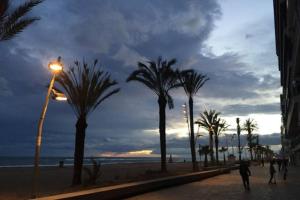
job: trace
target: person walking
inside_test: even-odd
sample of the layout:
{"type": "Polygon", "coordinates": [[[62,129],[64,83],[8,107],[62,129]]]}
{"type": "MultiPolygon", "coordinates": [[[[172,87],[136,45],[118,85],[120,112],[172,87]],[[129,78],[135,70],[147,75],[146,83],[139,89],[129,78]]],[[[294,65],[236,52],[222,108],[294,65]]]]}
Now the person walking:
{"type": "Polygon", "coordinates": [[[245,161],[241,161],[239,171],[242,178],[243,183],[245,190],[250,190],[249,177],[250,175],[251,177],[251,171],[249,169],[249,164],[246,162],[245,161]]]}
{"type": "Polygon", "coordinates": [[[268,183],[271,184],[273,179],[274,179],[274,182],[272,183],[276,184],[276,180],[274,174],[275,176],[276,171],[274,165],[274,160],[271,160],[270,165],[269,171],[270,173],[270,178],[268,183]]]}

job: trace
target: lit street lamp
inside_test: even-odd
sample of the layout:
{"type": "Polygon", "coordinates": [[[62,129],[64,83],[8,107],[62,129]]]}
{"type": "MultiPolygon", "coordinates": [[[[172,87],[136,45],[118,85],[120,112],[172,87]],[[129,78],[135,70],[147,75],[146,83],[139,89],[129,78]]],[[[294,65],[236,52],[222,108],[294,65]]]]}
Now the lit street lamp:
{"type": "Polygon", "coordinates": [[[53,87],[55,80],[56,75],[60,73],[63,69],[63,64],[61,63],[61,59],[60,57],[56,60],[58,61],[50,62],[48,66],[48,67],[50,71],[51,71],[53,75],[49,85],[45,101],[40,117],[38,125],[38,132],[36,138],[35,150],[34,167],[34,173],[32,189],[32,198],[36,198],[37,196],[37,184],[39,173],[40,149],[41,147],[42,137],[42,130],[45,117],[49,101],[50,95],[53,97],[51,98],[61,101],[67,100],[66,96],[62,93],[57,90],[58,89],[53,89],[53,87]]]}
{"type": "Polygon", "coordinates": [[[185,103],[182,105],[184,118],[185,119],[188,127],[189,137],[190,138],[191,133],[190,132],[190,128],[188,114],[186,103],[185,103]]]}

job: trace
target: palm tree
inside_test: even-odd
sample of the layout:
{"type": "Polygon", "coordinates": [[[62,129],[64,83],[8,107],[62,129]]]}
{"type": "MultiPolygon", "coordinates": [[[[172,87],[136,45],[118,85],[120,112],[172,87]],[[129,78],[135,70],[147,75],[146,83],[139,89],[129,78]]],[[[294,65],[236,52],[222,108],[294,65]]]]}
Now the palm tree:
{"type": "Polygon", "coordinates": [[[199,119],[194,123],[198,124],[204,128],[209,132],[209,141],[210,155],[211,161],[214,161],[213,142],[213,138],[214,132],[213,126],[214,127],[218,119],[218,117],[220,114],[220,112],[215,111],[217,110],[212,110],[208,111],[206,110],[202,113],[200,113],[200,119],[199,119]]]}
{"type": "Polygon", "coordinates": [[[10,2],[10,0],[1,0],[0,3],[0,41],[8,40],[11,39],[19,33],[23,31],[24,29],[35,21],[40,19],[37,17],[25,17],[25,15],[29,13],[33,7],[34,7],[42,2],[42,0],[30,0],[13,10],[13,11],[9,12],[10,2]]]}
{"type": "Polygon", "coordinates": [[[149,61],[145,64],[141,62],[138,62],[138,69],[132,72],[132,74],[127,78],[127,82],[132,81],[137,81],[142,83],[152,91],[158,96],[159,114],[159,127],[160,139],[161,161],[161,169],[163,172],[167,171],[166,164],[166,107],[167,103],[170,109],[174,108],[173,100],[169,93],[170,90],[177,87],[180,87],[176,73],[172,68],[172,67],[176,62],[175,58],[169,61],[163,60],[160,56],[157,61],[158,62],[153,61],[149,61]]]}
{"type": "Polygon", "coordinates": [[[218,164],[219,162],[218,150],[219,142],[219,136],[226,131],[229,126],[224,119],[218,118],[215,123],[213,127],[214,132],[213,130],[215,145],[215,150],[216,160],[218,164]]]}
{"type": "Polygon", "coordinates": [[[229,149],[225,147],[223,147],[218,151],[222,153],[223,153],[223,162],[225,166],[226,163],[225,152],[229,149]]]}
{"type": "Polygon", "coordinates": [[[190,129],[190,142],[191,154],[193,166],[193,170],[195,171],[198,169],[196,161],[195,142],[194,128],[193,109],[193,98],[208,79],[206,76],[196,72],[193,70],[184,70],[179,73],[179,79],[184,89],[186,94],[188,97],[189,101],[190,129]]]}
{"type": "Polygon", "coordinates": [[[207,145],[203,146],[202,145],[201,150],[199,148],[199,154],[201,152],[202,155],[203,153],[205,157],[204,158],[204,167],[207,167],[208,165],[207,155],[210,153],[210,147],[207,145]]]}
{"type": "Polygon", "coordinates": [[[255,145],[253,142],[254,138],[255,139],[252,133],[253,131],[258,129],[257,123],[252,119],[250,119],[250,118],[246,120],[243,125],[242,130],[244,130],[248,132],[247,137],[248,145],[250,153],[251,158],[251,162],[253,159],[253,148],[255,145]]]}
{"type": "Polygon", "coordinates": [[[72,184],[75,185],[81,184],[81,176],[84,154],[84,149],[85,135],[86,129],[88,125],[86,120],[88,115],[98,107],[103,101],[119,91],[119,88],[114,88],[117,84],[117,82],[111,79],[109,73],[106,73],[97,67],[97,60],[95,60],[91,68],[89,66],[86,62],[80,63],[76,61],[74,66],[66,72],[64,71],[57,77],[57,81],[59,85],[63,88],[66,95],[68,99],[68,102],[77,116],[76,131],[75,145],[74,160],[74,168],[72,184]]]}

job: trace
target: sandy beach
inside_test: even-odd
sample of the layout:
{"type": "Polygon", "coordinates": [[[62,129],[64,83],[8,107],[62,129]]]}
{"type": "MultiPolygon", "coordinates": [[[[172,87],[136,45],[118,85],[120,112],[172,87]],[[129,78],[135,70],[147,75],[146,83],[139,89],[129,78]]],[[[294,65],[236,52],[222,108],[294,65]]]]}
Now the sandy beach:
{"type": "MultiPolygon", "coordinates": [[[[102,165],[102,173],[96,185],[92,186],[89,186],[85,184],[79,187],[71,187],[72,173],[72,167],[66,167],[62,168],[56,167],[41,167],[40,171],[39,186],[39,196],[47,196],[47,195],[63,193],[71,191],[86,189],[94,187],[100,187],[135,181],[145,180],[155,178],[192,172],[192,167],[191,163],[168,163],[168,173],[162,174],[159,172],[160,168],[160,163],[132,163],[128,164],[118,164],[102,165]]],[[[13,199],[26,199],[30,198],[33,169],[34,168],[26,167],[21,168],[15,167],[13,168],[0,168],[0,199],[12,200],[13,199]]],[[[83,171],[83,181],[84,183],[87,177],[83,171]]]]}

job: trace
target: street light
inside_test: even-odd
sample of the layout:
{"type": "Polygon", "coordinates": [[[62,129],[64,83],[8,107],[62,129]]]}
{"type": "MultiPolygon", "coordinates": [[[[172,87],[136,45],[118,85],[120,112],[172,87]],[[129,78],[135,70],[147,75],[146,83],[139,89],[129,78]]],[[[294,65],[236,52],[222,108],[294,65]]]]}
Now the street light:
{"type": "Polygon", "coordinates": [[[188,114],[186,103],[185,103],[182,105],[184,118],[185,119],[188,127],[189,137],[190,139],[191,135],[190,137],[191,134],[190,132],[190,128],[188,114]]]}
{"type": "Polygon", "coordinates": [[[241,162],[241,152],[240,141],[240,137],[241,131],[240,133],[241,129],[240,131],[240,124],[239,126],[240,119],[238,118],[236,118],[237,128],[238,142],[238,149],[239,153],[238,151],[239,155],[239,162],[241,162]]]}
{"type": "Polygon", "coordinates": [[[67,101],[67,98],[64,93],[63,93],[57,89],[56,88],[52,88],[52,90],[51,95],[52,99],[59,101],[67,101]]]}
{"type": "Polygon", "coordinates": [[[45,101],[40,117],[38,124],[38,130],[36,138],[35,150],[34,167],[34,172],[32,190],[32,198],[36,198],[37,196],[37,182],[39,174],[39,170],[40,152],[42,137],[42,130],[45,117],[49,101],[50,95],[56,99],[59,100],[66,100],[66,96],[54,89],[53,88],[53,87],[55,80],[56,75],[60,73],[63,69],[63,65],[61,61],[61,57],[58,57],[57,61],[50,62],[48,66],[49,70],[51,71],[53,75],[49,85],[45,101]]]}

